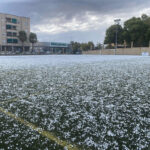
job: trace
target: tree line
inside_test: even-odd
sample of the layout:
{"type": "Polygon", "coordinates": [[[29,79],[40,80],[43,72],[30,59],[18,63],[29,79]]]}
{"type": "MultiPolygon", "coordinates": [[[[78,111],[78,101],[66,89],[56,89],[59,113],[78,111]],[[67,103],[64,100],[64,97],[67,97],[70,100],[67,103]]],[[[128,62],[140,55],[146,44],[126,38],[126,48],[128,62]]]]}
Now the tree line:
{"type": "MultiPolygon", "coordinates": [[[[102,44],[101,43],[97,43],[96,45],[91,41],[83,43],[72,41],[71,40],[70,44],[74,54],[81,51],[96,50],[100,49],[102,48],[102,44]]],[[[37,35],[34,33],[30,33],[29,37],[27,37],[27,35],[25,31],[20,31],[18,37],[22,44],[22,48],[24,52],[24,43],[28,41],[32,44],[32,50],[33,52],[34,44],[37,43],[37,35]]]]}
{"type": "Polygon", "coordinates": [[[115,42],[116,31],[117,29],[118,39],[117,41],[119,45],[120,44],[124,45],[128,47],[130,47],[132,42],[132,46],[137,47],[145,47],[149,46],[150,42],[150,17],[148,15],[144,14],[140,17],[133,17],[126,21],[125,21],[123,26],[119,25],[120,24],[110,26],[107,30],[106,32],[105,41],[104,39],[104,44],[109,44],[110,47],[112,43],[116,43],[115,42]]]}
{"type": "Polygon", "coordinates": [[[28,41],[32,44],[32,53],[33,51],[34,44],[37,42],[37,35],[36,34],[31,32],[29,36],[30,37],[28,37],[26,32],[24,31],[20,31],[18,37],[22,44],[22,48],[24,53],[24,43],[28,41]]]}
{"type": "Polygon", "coordinates": [[[71,40],[70,44],[72,47],[73,53],[75,53],[81,51],[96,50],[103,48],[101,47],[103,46],[99,43],[96,44],[96,45],[91,41],[90,41],[86,43],[86,42],[83,43],[72,41],[71,40]]]}

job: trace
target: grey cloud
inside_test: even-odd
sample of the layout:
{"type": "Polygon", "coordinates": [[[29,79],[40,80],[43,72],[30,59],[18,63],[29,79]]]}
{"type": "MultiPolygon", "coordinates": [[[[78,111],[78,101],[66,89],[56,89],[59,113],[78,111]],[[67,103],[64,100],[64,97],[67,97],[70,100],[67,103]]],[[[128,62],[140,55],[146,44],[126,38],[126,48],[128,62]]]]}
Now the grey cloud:
{"type": "Polygon", "coordinates": [[[5,7],[11,11],[16,11],[17,14],[26,15],[32,17],[33,21],[33,25],[34,24],[45,21],[47,18],[50,19],[57,17],[63,18],[65,20],[69,20],[73,18],[74,17],[80,18],[82,16],[87,12],[93,12],[99,14],[108,14],[120,12],[131,11],[136,8],[139,7],[143,7],[149,4],[149,0],[145,0],[143,4],[143,0],[123,0],[125,1],[119,0],[32,0],[29,4],[29,2],[8,3],[10,4],[6,6],[5,7]]]}
{"type": "MultiPolygon", "coordinates": [[[[67,22],[71,22],[73,18],[75,18],[79,21],[84,22],[88,22],[88,17],[87,19],[86,13],[89,12],[93,14],[94,15],[98,15],[101,19],[100,21],[106,20],[105,15],[112,16],[117,16],[121,17],[121,13],[122,14],[127,17],[125,18],[131,17],[132,12],[134,12],[138,13],[141,9],[150,7],[149,6],[150,2],[149,0],[136,0],[33,0],[27,1],[23,0],[15,2],[15,3],[10,0],[5,0],[5,3],[0,2],[0,7],[1,11],[8,13],[24,16],[30,17],[31,19],[31,23],[32,27],[39,26],[45,24],[52,24],[57,25],[64,24],[67,22]],[[58,19],[56,20],[53,19],[58,19]]],[[[91,40],[91,36],[96,42],[96,38],[98,38],[102,39],[100,32],[102,32],[103,39],[104,37],[104,32],[108,26],[107,27],[104,23],[104,26],[99,28],[99,31],[94,30],[90,29],[89,31],[70,31],[56,35],[55,38],[59,40],[62,39],[71,39],[68,37],[72,34],[75,40],[76,38],[81,40],[82,39],[86,41],[87,39],[91,40]]],[[[40,34],[38,33],[41,40],[45,40],[50,38],[48,37],[55,37],[49,33],[42,33],[40,34]]],[[[112,19],[112,17],[109,18],[112,19]]]]}

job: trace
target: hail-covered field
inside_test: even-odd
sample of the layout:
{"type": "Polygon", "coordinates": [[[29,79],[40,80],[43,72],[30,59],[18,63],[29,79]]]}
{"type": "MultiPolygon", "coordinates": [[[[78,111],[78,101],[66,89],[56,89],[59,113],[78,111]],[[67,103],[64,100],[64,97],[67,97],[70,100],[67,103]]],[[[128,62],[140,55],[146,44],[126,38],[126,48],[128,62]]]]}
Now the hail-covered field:
{"type": "Polygon", "coordinates": [[[150,145],[150,57],[124,56],[89,56],[85,55],[81,56],[73,56],[32,56],[0,57],[0,150],[7,149],[14,150],[22,150],[27,149],[38,150],[59,150],[68,149],[67,146],[62,146],[57,140],[47,136],[46,133],[50,133],[59,139],[68,143],[81,150],[105,150],[109,149],[116,150],[147,150],[150,145]],[[37,132],[37,128],[45,131],[45,134],[37,132]],[[32,126],[35,125],[36,129],[32,126]]]}

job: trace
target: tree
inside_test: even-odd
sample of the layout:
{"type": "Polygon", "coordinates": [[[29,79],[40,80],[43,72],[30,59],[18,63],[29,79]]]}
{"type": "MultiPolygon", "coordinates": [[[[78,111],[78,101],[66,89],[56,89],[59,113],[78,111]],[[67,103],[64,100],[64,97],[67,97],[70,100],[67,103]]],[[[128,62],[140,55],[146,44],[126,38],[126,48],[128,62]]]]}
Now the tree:
{"type": "Polygon", "coordinates": [[[150,28],[149,28],[146,33],[146,42],[147,40],[149,47],[150,45],[149,46],[150,43],[150,28]]]}
{"type": "Polygon", "coordinates": [[[142,14],[141,18],[144,22],[145,21],[149,18],[146,14],[142,14]]]}
{"type": "Polygon", "coordinates": [[[124,40],[126,40],[128,44],[132,42],[134,43],[134,46],[146,46],[147,41],[146,39],[146,35],[148,27],[141,18],[138,18],[134,17],[128,20],[124,23],[124,34],[123,32],[124,38],[123,36],[124,40]]]}
{"type": "Polygon", "coordinates": [[[120,45],[121,44],[123,43],[122,32],[123,34],[123,29],[121,25],[113,25],[111,26],[107,29],[105,38],[104,43],[105,44],[111,44],[116,42],[116,31],[117,29],[117,34],[118,36],[117,41],[120,45]]]}
{"type": "Polygon", "coordinates": [[[72,49],[74,54],[82,50],[84,51],[93,50],[95,47],[93,42],[91,41],[90,41],[87,43],[82,43],[71,41],[70,45],[71,44],[72,45],[72,49]]]}
{"type": "Polygon", "coordinates": [[[80,50],[81,50],[81,44],[78,42],[71,41],[70,43],[72,47],[73,53],[74,54],[80,50]]]}
{"type": "Polygon", "coordinates": [[[29,38],[30,43],[32,43],[32,53],[33,51],[33,47],[36,42],[37,44],[37,35],[34,33],[30,33],[29,38]]]}
{"type": "Polygon", "coordinates": [[[113,25],[111,26],[107,29],[105,38],[104,43],[107,44],[112,45],[110,44],[115,43],[116,29],[117,27],[118,29],[118,43],[122,45],[124,40],[128,46],[133,42],[133,45],[136,47],[147,46],[149,45],[150,37],[150,17],[145,14],[141,15],[143,16],[136,18],[138,17],[133,17],[124,22],[124,26],[123,28],[119,25],[113,25]]]}
{"type": "Polygon", "coordinates": [[[88,44],[89,43],[81,43],[81,48],[83,51],[87,51],[91,49],[90,48],[88,44]]]}
{"type": "Polygon", "coordinates": [[[102,44],[101,43],[97,43],[95,49],[98,50],[102,49],[102,44]]]}
{"type": "Polygon", "coordinates": [[[22,47],[24,53],[24,44],[27,40],[27,35],[25,31],[20,31],[18,37],[21,42],[22,42],[22,47]]]}
{"type": "Polygon", "coordinates": [[[95,47],[93,42],[91,41],[89,41],[88,44],[88,50],[93,50],[94,48],[95,47]]]}

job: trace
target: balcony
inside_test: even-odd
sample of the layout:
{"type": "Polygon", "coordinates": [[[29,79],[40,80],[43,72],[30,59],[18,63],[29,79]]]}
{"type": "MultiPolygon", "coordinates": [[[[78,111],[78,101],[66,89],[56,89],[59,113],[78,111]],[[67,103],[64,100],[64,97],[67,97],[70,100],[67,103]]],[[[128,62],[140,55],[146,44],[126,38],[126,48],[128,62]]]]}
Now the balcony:
{"type": "Polygon", "coordinates": [[[17,24],[17,19],[13,18],[6,18],[6,23],[10,23],[17,24]]]}
{"type": "Polygon", "coordinates": [[[15,32],[7,32],[7,37],[17,37],[17,33],[15,32]]]}
{"type": "Polygon", "coordinates": [[[7,39],[7,43],[10,44],[17,44],[18,43],[18,39],[7,39]]]}
{"type": "Polygon", "coordinates": [[[6,26],[6,30],[17,30],[17,27],[13,25],[8,25],[8,23],[6,26]]]}

